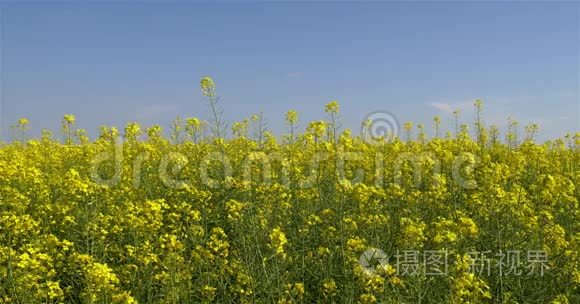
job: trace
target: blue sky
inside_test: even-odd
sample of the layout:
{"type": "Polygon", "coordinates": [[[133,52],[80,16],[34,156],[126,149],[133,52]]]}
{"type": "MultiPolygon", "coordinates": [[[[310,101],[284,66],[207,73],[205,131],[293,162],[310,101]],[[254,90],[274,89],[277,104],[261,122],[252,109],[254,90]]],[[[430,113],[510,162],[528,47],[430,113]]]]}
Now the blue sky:
{"type": "Polygon", "coordinates": [[[451,129],[452,109],[461,109],[463,122],[473,121],[471,101],[479,97],[485,102],[484,121],[504,127],[509,114],[525,125],[530,122],[540,123],[540,138],[551,138],[580,130],[579,90],[579,4],[572,2],[468,2],[401,2],[238,3],[234,2],[163,4],[154,2],[91,4],[50,4],[6,2],[0,5],[1,28],[2,122],[4,139],[8,137],[7,127],[23,116],[31,120],[31,136],[44,127],[58,131],[60,118],[67,113],[76,114],[79,128],[85,128],[94,136],[102,124],[122,126],[128,121],[137,121],[147,126],[157,122],[166,128],[177,115],[207,118],[209,113],[198,86],[200,77],[207,74],[215,79],[226,118],[230,121],[240,120],[260,111],[267,117],[270,128],[277,134],[284,132],[283,114],[290,109],[299,110],[303,128],[307,121],[324,118],[323,105],[332,100],[338,100],[342,108],[344,126],[356,131],[367,113],[383,109],[393,113],[401,123],[407,121],[422,122],[430,126],[433,115],[441,115],[445,129],[451,129]]]}

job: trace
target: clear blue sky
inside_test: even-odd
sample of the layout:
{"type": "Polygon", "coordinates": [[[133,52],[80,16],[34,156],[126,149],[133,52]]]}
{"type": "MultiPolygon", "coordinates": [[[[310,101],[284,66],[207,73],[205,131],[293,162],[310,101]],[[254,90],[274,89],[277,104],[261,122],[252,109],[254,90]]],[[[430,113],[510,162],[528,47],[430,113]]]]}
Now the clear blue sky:
{"type": "Polygon", "coordinates": [[[322,3],[199,3],[165,4],[144,2],[136,4],[34,4],[0,3],[2,72],[2,122],[4,139],[8,133],[6,128],[22,116],[30,119],[32,136],[44,128],[58,129],[62,114],[74,113],[80,126],[95,135],[102,124],[122,126],[128,121],[137,121],[147,125],[158,123],[167,128],[171,120],[178,115],[208,118],[208,109],[198,87],[200,77],[209,74],[216,80],[226,118],[231,121],[240,120],[256,112],[264,112],[273,131],[278,134],[284,131],[283,114],[292,107],[300,112],[302,122],[324,118],[323,104],[335,99],[342,105],[344,125],[356,131],[365,114],[377,110],[389,110],[400,120],[429,123],[434,115],[441,115],[448,129],[451,125],[450,109],[458,108],[463,111],[463,120],[472,122],[471,100],[481,98],[485,104],[485,121],[505,126],[506,117],[511,114],[523,124],[534,122],[541,124],[541,138],[561,136],[566,132],[579,131],[579,4],[572,2],[523,2],[479,2],[463,4],[455,2],[322,3]]]}

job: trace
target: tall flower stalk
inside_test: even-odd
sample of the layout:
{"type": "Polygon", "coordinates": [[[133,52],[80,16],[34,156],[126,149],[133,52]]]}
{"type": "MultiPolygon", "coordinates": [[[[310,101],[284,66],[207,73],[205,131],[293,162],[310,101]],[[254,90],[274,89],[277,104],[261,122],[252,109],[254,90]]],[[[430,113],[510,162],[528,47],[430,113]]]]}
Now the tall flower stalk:
{"type": "Polygon", "coordinates": [[[73,128],[76,120],[75,116],[71,114],[65,114],[63,118],[61,124],[61,130],[65,137],[65,142],[68,144],[72,144],[73,140],[72,140],[74,132],[73,128]]]}
{"type": "Polygon", "coordinates": [[[209,105],[211,110],[213,127],[212,125],[211,129],[213,136],[217,139],[223,139],[224,134],[225,130],[225,125],[222,118],[223,112],[218,106],[218,102],[219,98],[216,94],[216,87],[215,83],[211,77],[207,76],[202,78],[200,84],[203,95],[207,97],[209,105]]]}

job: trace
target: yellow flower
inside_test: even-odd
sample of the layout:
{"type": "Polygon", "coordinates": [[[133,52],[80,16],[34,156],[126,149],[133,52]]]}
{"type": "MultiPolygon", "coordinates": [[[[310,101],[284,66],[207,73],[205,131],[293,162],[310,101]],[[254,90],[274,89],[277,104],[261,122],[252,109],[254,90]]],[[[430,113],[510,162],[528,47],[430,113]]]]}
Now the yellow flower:
{"type": "Polygon", "coordinates": [[[334,279],[325,279],[322,284],[322,291],[325,298],[332,297],[336,296],[337,290],[337,288],[336,283],[334,279]]]}
{"type": "Polygon", "coordinates": [[[316,121],[310,123],[307,128],[308,131],[317,137],[322,137],[324,134],[326,130],[326,122],[322,121],[316,121]]]}
{"type": "Polygon", "coordinates": [[[29,120],[26,118],[20,118],[18,121],[18,125],[21,126],[27,126],[29,124],[29,120]]]}
{"type": "Polygon", "coordinates": [[[353,238],[351,238],[347,240],[347,248],[352,251],[355,252],[361,252],[367,249],[367,247],[363,239],[361,239],[357,237],[353,238]]]}
{"type": "Polygon", "coordinates": [[[200,85],[202,92],[203,95],[208,96],[213,95],[216,87],[214,82],[212,78],[208,76],[206,76],[202,78],[200,82],[200,85]]]}
{"type": "Polygon", "coordinates": [[[335,114],[339,112],[339,105],[337,101],[336,100],[331,102],[327,104],[326,103],[325,110],[327,113],[335,114]]]}
{"type": "Polygon", "coordinates": [[[158,124],[145,128],[132,121],[125,124],[122,141],[117,127],[102,126],[99,137],[91,142],[84,130],[75,128],[76,118],[68,113],[60,122],[66,141],[62,142],[45,130],[40,138],[25,138],[29,120],[22,117],[13,127],[17,140],[0,143],[0,303],[61,303],[72,300],[85,303],[271,303],[414,302],[417,298],[415,292],[444,282],[451,289],[433,288],[432,298],[452,303],[529,302],[562,304],[573,302],[573,285],[580,283],[577,223],[579,219],[578,153],[580,146],[580,132],[536,144],[533,139],[539,127],[532,123],[524,130],[511,118],[503,137],[497,127],[483,126],[482,104],[475,101],[476,129],[470,134],[468,124],[460,124],[458,110],[453,115],[453,132],[438,129],[450,125],[439,117],[433,118],[434,133],[418,122],[416,140],[412,140],[413,123],[404,124],[408,142],[396,138],[368,143],[364,135],[369,127],[382,127],[364,121],[366,129],[340,132],[340,106],[335,100],[325,105],[326,120],[305,122],[306,131],[297,131],[298,112],[291,110],[284,115],[290,132],[281,140],[268,130],[262,113],[229,125],[216,107],[216,84],[209,76],[200,80],[200,88],[212,106],[211,124],[195,117],[174,121],[167,135],[158,124]],[[427,273],[428,256],[450,254],[448,272],[434,281],[404,275],[400,257],[427,273]],[[501,295],[497,288],[498,249],[520,251],[521,276],[504,276],[501,295]],[[370,272],[364,260],[370,243],[384,250],[389,259],[379,261],[373,254],[370,272]],[[475,269],[474,251],[486,252],[484,264],[490,262],[492,277],[475,269]],[[166,176],[188,182],[185,188],[168,186],[166,176]],[[530,283],[526,265],[545,272],[530,283]],[[100,187],[95,177],[117,181],[107,187],[100,187]],[[402,252],[419,250],[419,260],[402,252]],[[395,251],[399,250],[398,269],[393,266],[395,251]],[[525,250],[538,251],[533,255],[526,255],[525,250]],[[441,139],[439,130],[449,135],[441,139]]]}
{"type": "Polygon", "coordinates": [[[271,231],[269,235],[270,241],[270,247],[274,249],[276,255],[281,257],[284,258],[286,257],[286,253],[284,251],[284,247],[288,242],[288,241],[285,234],[281,229],[280,227],[276,227],[271,231]]]}
{"type": "Polygon", "coordinates": [[[366,294],[362,294],[359,298],[358,303],[365,304],[372,304],[377,303],[377,300],[375,296],[371,294],[365,293],[366,294]]]}
{"type": "Polygon", "coordinates": [[[226,204],[226,208],[228,215],[228,219],[233,220],[235,220],[241,217],[241,213],[245,205],[246,204],[244,204],[232,199],[233,200],[229,200],[226,204]]]}
{"type": "Polygon", "coordinates": [[[48,294],[49,299],[61,299],[64,297],[64,293],[62,289],[60,287],[59,282],[50,281],[46,283],[46,286],[48,290],[47,294],[48,294]]]}
{"type": "Polygon", "coordinates": [[[298,115],[297,111],[293,110],[291,110],[287,112],[285,118],[286,116],[286,120],[289,124],[293,124],[297,123],[298,119],[298,115]]]}
{"type": "Polygon", "coordinates": [[[202,295],[204,298],[204,300],[211,301],[215,298],[217,290],[218,289],[214,287],[209,285],[204,285],[202,288],[202,295]]]}
{"type": "Polygon", "coordinates": [[[63,121],[69,124],[74,124],[76,120],[75,116],[71,114],[66,114],[65,116],[64,114],[63,121]]]}

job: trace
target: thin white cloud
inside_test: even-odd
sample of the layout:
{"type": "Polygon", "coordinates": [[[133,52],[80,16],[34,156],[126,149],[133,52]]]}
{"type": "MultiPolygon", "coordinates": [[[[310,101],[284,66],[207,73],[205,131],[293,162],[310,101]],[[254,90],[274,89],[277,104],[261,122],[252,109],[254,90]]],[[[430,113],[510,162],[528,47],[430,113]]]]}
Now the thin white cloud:
{"type": "Polygon", "coordinates": [[[463,111],[470,108],[471,107],[473,102],[469,101],[471,102],[448,103],[442,102],[432,102],[428,103],[429,106],[434,108],[440,111],[448,114],[452,114],[455,110],[463,111]]]}

